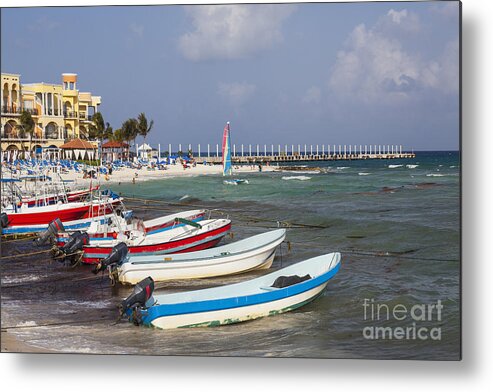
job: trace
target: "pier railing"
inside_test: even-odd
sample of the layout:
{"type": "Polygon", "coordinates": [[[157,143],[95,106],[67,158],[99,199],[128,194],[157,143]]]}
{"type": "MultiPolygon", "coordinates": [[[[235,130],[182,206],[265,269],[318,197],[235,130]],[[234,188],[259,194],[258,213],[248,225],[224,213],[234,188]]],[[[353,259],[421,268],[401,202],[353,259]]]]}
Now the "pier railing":
{"type": "MultiPolygon", "coordinates": [[[[233,145],[231,151],[231,159],[233,163],[240,163],[293,162],[322,161],[347,160],[389,159],[415,158],[414,152],[404,151],[402,145],[305,145],[298,145],[296,150],[295,145],[292,145],[290,150],[286,144],[283,150],[279,144],[276,152],[272,144],[269,151],[266,144],[261,150],[260,145],[253,146],[251,145],[233,145]]],[[[220,163],[222,160],[222,154],[219,144],[213,145],[207,144],[205,149],[202,149],[200,144],[194,149],[191,144],[174,146],[170,144],[165,148],[159,147],[157,153],[163,158],[169,156],[190,156],[201,162],[214,163],[220,163]]]]}

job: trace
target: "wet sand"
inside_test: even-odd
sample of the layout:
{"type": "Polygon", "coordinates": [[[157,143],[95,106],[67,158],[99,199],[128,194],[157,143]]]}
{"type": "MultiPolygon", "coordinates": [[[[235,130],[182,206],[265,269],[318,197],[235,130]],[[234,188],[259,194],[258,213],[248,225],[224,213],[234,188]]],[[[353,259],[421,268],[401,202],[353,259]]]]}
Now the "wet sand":
{"type": "Polygon", "coordinates": [[[2,330],[1,335],[1,352],[4,353],[55,353],[56,351],[44,349],[29,345],[12,335],[12,334],[2,330]]]}

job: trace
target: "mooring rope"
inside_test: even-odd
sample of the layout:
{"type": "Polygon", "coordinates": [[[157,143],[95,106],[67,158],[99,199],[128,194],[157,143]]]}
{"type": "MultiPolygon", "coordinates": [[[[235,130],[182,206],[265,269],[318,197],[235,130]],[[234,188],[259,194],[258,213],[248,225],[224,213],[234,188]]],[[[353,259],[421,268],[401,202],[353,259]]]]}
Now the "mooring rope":
{"type": "MultiPolygon", "coordinates": [[[[172,206],[191,207],[210,210],[221,215],[228,216],[232,214],[231,212],[225,211],[218,209],[211,209],[207,206],[194,204],[174,202],[169,202],[161,200],[149,199],[145,199],[126,196],[122,194],[123,197],[128,201],[134,201],[144,203],[146,204],[145,209],[167,211],[169,208],[156,207],[147,205],[147,203],[162,204],[172,206]]],[[[284,227],[303,228],[325,229],[330,227],[330,225],[316,225],[296,222],[284,221],[255,217],[250,216],[240,213],[235,212],[235,218],[242,219],[251,222],[266,222],[276,224],[280,224],[284,227]]]]}
{"type": "Polygon", "coordinates": [[[46,249],[48,250],[45,250],[34,252],[25,253],[13,255],[6,256],[2,256],[1,255],[0,260],[7,259],[20,258],[34,255],[46,253],[51,251],[51,249],[46,249]]]}

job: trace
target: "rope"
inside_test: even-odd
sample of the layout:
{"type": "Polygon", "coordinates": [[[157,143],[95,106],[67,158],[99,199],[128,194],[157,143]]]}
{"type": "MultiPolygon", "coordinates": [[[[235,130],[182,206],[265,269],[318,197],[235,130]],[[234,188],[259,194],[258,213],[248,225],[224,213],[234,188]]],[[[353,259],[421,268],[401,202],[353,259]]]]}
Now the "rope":
{"type": "Polygon", "coordinates": [[[46,253],[51,251],[51,249],[46,249],[48,250],[45,250],[34,252],[19,254],[15,255],[3,256],[0,257],[0,260],[7,259],[20,258],[34,255],[46,253]]]}
{"type": "MultiPolygon", "coordinates": [[[[270,219],[255,217],[248,216],[240,213],[235,213],[235,218],[246,220],[248,222],[266,222],[275,224],[279,224],[279,227],[296,228],[307,228],[322,229],[329,228],[329,225],[317,225],[293,222],[285,221],[279,221],[270,219]]],[[[146,204],[150,202],[157,204],[164,204],[170,206],[174,206],[191,207],[205,209],[207,208],[207,206],[201,205],[184,203],[174,202],[169,202],[160,200],[150,199],[145,199],[132,197],[121,194],[127,201],[134,201],[144,203],[146,203],[145,210],[157,210],[166,211],[170,208],[156,207],[152,207],[146,204]]],[[[214,212],[223,215],[230,215],[230,212],[219,210],[221,209],[213,209],[214,212]]]]}
{"type": "Polygon", "coordinates": [[[28,233],[30,234],[4,234],[2,235],[3,243],[8,243],[20,241],[24,241],[37,237],[37,234],[33,233],[28,233]]]}

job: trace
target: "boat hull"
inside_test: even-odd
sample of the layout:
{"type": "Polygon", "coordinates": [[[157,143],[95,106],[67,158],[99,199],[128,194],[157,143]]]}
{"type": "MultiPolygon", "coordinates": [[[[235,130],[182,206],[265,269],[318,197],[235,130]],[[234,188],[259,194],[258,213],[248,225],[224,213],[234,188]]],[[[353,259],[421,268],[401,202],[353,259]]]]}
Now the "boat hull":
{"type": "Polygon", "coordinates": [[[220,257],[203,260],[194,260],[192,256],[189,260],[173,261],[172,256],[168,262],[164,256],[163,261],[158,263],[151,263],[139,264],[138,262],[134,263],[130,260],[122,264],[118,269],[118,278],[121,283],[126,284],[136,284],[143,279],[149,276],[155,281],[163,281],[179,279],[191,279],[221,276],[241,273],[257,269],[267,269],[271,267],[275,256],[276,247],[284,240],[284,235],[277,241],[264,247],[259,251],[246,252],[240,257],[235,255],[228,257],[220,257]]]}
{"type": "MultiPolygon", "coordinates": [[[[263,276],[248,281],[207,289],[169,294],[151,296],[140,314],[139,321],[144,325],[165,329],[187,327],[214,326],[241,322],[286,312],[300,307],[322,294],[330,279],[334,277],[340,268],[340,253],[331,253],[300,262],[263,276]],[[299,278],[292,283],[281,280],[284,284],[276,283],[280,277],[299,278]]],[[[130,308],[125,312],[133,322],[133,312],[130,308]]]]}
{"type": "Polygon", "coordinates": [[[23,233],[40,231],[38,227],[42,225],[46,226],[55,219],[59,218],[63,223],[91,218],[97,216],[102,216],[113,211],[114,206],[120,203],[122,199],[113,199],[108,201],[96,202],[80,202],[39,207],[31,207],[24,209],[19,212],[7,212],[8,222],[8,227],[15,228],[19,231],[21,226],[30,227],[34,228],[34,231],[29,231],[23,230],[23,233]]]}
{"type": "MultiPolygon", "coordinates": [[[[221,240],[231,229],[231,223],[221,227],[198,235],[192,236],[177,240],[160,243],[145,245],[128,246],[128,252],[131,254],[146,255],[158,255],[163,254],[189,252],[203,250],[217,245],[221,240]]],[[[81,261],[88,264],[96,264],[102,259],[106,258],[111,252],[115,244],[105,246],[94,246],[92,245],[84,246],[84,253],[81,261]]]]}
{"type": "MultiPolygon", "coordinates": [[[[76,220],[84,218],[88,211],[90,206],[87,204],[71,208],[61,209],[54,209],[46,211],[30,211],[14,213],[7,213],[9,221],[9,226],[23,226],[49,224],[54,219],[58,218],[63,222],[76,220]]],[[[30,207],[29,210],[35,210],[37,207],[30,207]]]]}
{"type": "MultiPolygon", "coordinates": [[[[83,231],[88,229],[93,221],[97,221],[100,223],[105,223],[107,220],[107,216],[97,216],[99,217],[88,218],[70,221],[63,222],[64,229],[70,231],[81,230],[83,231]]],[[[14,226],[10,226],[2,229],[2,234],[20,234],[37,233],[45,231],[48,227],[48,224],[43,224],[39,225],[14,226]]]]}
{"type": "Polygon", "coordinates": [[[272,316],[294,310],[312,301],[322,294],[328,283],[326,282],[307,291],[285,298],[270,302],[253,305],[207,312],[201,312],[155,318],[149,325],[161,329],[187,328],[194,327],[210,327],[238,323],[252,320],[268,316],[272,316]]]}

